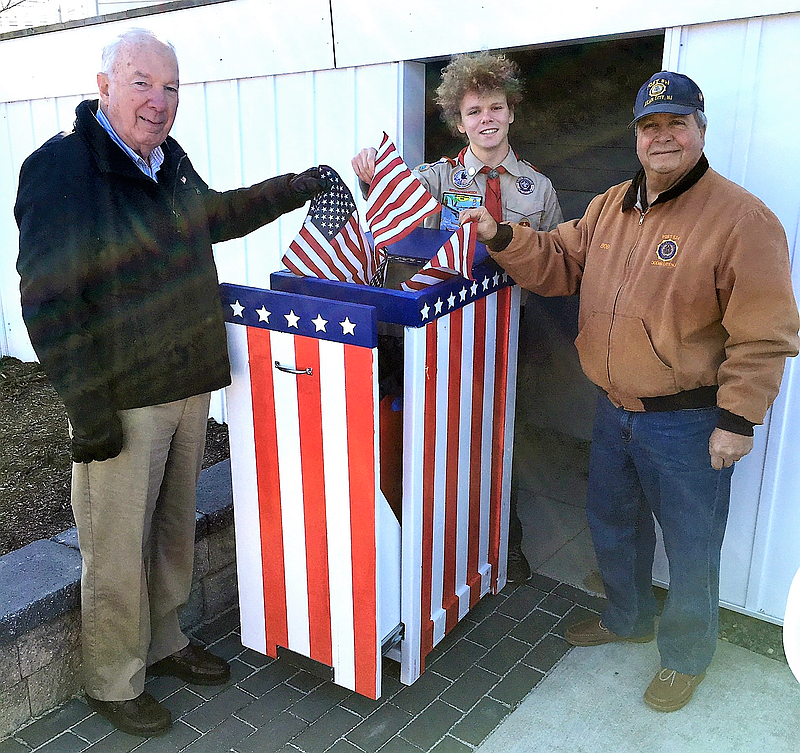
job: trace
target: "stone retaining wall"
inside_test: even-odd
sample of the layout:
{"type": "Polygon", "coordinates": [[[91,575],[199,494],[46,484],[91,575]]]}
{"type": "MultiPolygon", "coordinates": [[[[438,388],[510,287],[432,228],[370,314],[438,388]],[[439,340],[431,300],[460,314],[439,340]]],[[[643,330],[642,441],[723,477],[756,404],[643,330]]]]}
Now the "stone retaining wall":
{"type": "MultiPolygon", "coordinates": [[[[0,557],[0,735],[0,739],[81,691],[80,611],[79,607],[81,560],[77,544],[77,531],[73,528],[49,540],[42,540],[0,557]]],[[[190,599],[181,619],[185,630],[190,630],[233,606],[237,600],[237,592],[230,464],[227,460],[203,471],[198,486],[194,577],[190,599]]]]}

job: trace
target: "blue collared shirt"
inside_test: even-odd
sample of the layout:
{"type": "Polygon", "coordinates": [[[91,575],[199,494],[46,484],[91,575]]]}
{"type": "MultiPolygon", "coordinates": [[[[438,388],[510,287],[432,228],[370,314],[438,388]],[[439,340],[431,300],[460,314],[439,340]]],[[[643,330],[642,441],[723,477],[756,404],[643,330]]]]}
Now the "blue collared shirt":
{"type": "Polygon", "coordinates": [[[164,153],[161,146],[156,147],[150,154],[150,161],[149,163],[136,153],[120,138],[111,125],[102,109],[98,106],[96,117],[98,121],[114,142],[120,146],[139,168],[143,173],[155,181],[157,181],[157,173],[164,160],[164,153]]]}

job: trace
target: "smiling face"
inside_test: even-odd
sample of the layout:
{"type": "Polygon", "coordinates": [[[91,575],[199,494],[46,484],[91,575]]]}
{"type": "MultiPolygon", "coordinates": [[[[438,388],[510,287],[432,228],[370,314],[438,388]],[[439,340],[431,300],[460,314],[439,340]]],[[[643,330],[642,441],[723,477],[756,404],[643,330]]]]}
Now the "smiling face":
{"type": "Polygon", "coordinates": [[[704,143],[705,128],[699,128],[693,114],[685,115],[666,113],[656,113],[640,119],[636,125],[637,155],[645,171],[649,191],[656,188],[660,193],[674,185],[696,165],[702,154],[704,143]]]}
{"type": "Polygon", "coordinates": [[[508,151],[508,137],[509,127],[514,119],[513,109],[509,107],[505,93],[498,90],[487,93],[468,92],[462,99],[460,107],[460,122],[457,126],[459,131],[467,136],[473,152],[486,164],[491,164],[484,157],[500,154],[500,158],[493,166],[504,159],[508,151]]]}
{"type": "Polygon", "coordinates": [[[97,78],[100,95],[100,105],[115,131],[132,150],[147,160],[154,149],[164,142],[174,122],[178,105],[178,66],[174,51],[153,39],[126,43],[120,49],[111,74],[99,73],[97,78]]]}

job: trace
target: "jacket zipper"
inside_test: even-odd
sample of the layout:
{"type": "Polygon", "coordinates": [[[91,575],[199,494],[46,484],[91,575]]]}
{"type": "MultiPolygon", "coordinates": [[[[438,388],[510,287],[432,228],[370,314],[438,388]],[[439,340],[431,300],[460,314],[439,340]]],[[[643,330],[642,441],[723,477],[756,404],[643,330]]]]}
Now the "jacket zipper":
{"type": "MultiPolygon", "coordinates": [[[[624,277],[622,282],[619,286],[617,290],[612,308],[611,321],[609,328],[607,347],[607,378],[609,385],[611,385],[610,362],[610,353],[612,333],[615,319],[617,304],[624,286],[624,277]]],[[[641,235],[641,230],[635,242],[629,251],[625,263],[625,271],[628,268],[634,252],[638,245],[641,235]]],[[[640,217],[638,223],[640,229],[643,224],[646,214],[650,211],[649,205],[644,211],[640,211],[640,217]]]]}
{"type": "Polygon", "coordinates": [[[186,157],[185,152],[180,158],[175,171],[175,179],[173,185],[172,201],[172,205],[171,209],[174,217],[177,221],[178,215],[176,208],[176,194],[180,171],[181,165],[186,157]]]}

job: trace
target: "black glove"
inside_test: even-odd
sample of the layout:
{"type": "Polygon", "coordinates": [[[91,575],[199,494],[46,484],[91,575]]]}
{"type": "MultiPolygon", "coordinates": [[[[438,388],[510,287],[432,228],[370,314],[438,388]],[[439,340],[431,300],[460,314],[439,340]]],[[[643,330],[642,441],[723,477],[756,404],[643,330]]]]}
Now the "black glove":
{"type": "Polygon", "coordinates": [[[71,447],[73,463],[88,463],[94,461],[103,461],[118,456],[124,447],[122,427],[117,414],[113,413],[110,419],[105,421],[102,426],[82,427],[73,425],[73,430],[71,447]]]}
{"type": "Polygon", "coordinates": [[[292,177],[289,182],[289,189],[299,198],[305,202],[317,195],[326,191],[332,187],[333,183],[331,179],[323,174],[318,167],[312,167],[303,172],[292,177]]]}

